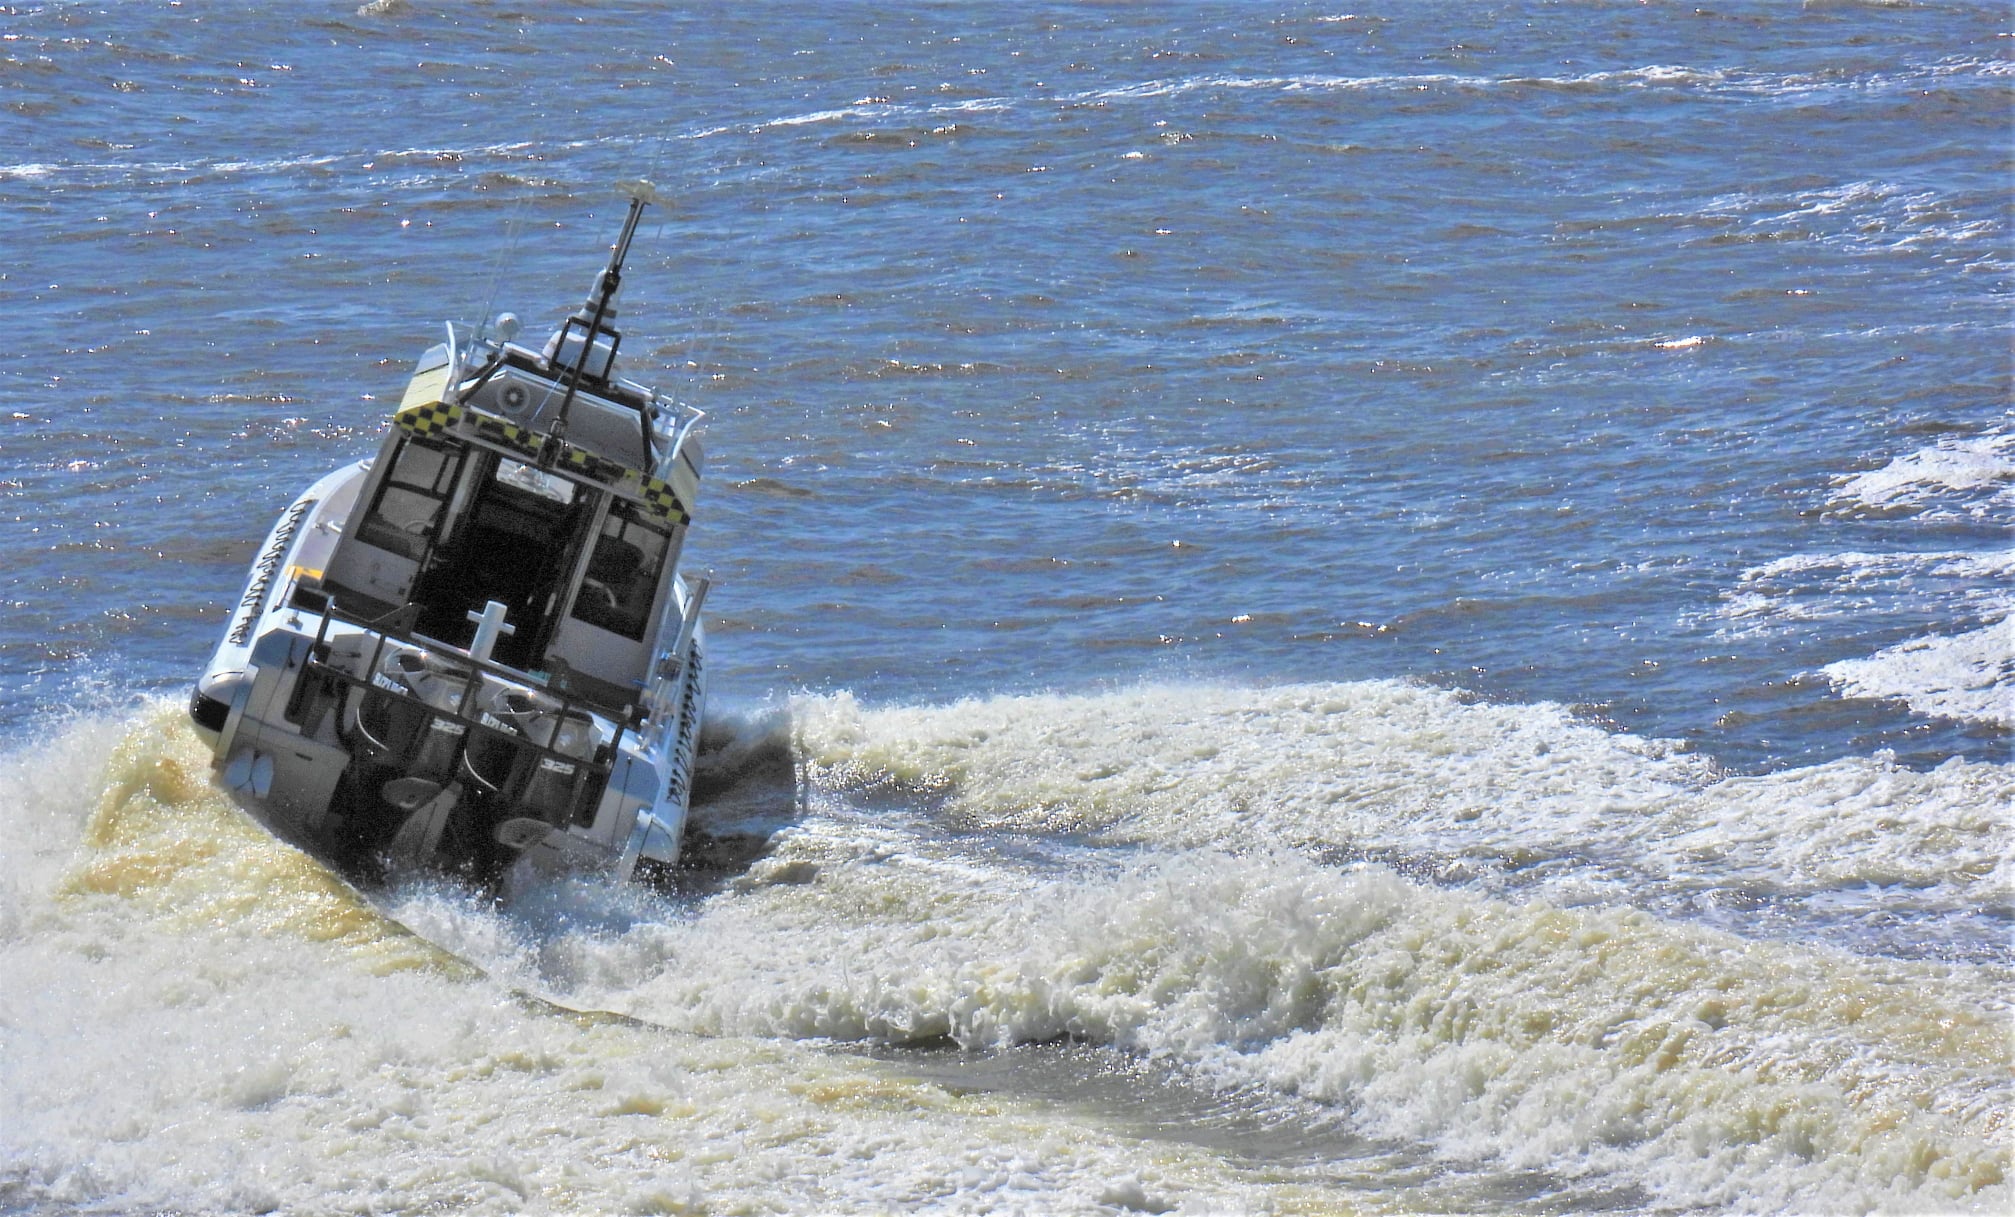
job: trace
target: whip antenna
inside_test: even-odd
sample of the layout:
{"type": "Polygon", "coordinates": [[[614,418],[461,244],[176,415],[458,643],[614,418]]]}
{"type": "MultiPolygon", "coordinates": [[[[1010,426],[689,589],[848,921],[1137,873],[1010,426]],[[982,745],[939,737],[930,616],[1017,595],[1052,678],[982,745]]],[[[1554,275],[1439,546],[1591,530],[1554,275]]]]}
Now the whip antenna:
{"type": "MultiPolygon", "coordinates": [[[[567,368],[566,390],[550,432],[546,453],[556,452],[555,442],[564,438],[569,410],[592,359],[600,354],[600,339],[607,337],[606,354],[600,357],[596,378],[605,382],[612,373],[621,336],[612,323],[616,310],[615,300],[620,289],[622,269],[646,203],[656,200],[656,189],[646,181],[619,182],[619,189],[630,197],[629,208],[606,269],[598,275],[586,303],[565,321],[549,347],[549,357],[564,364],[570,339],[578,326],[580,333],[578,355],[567,368]]],[[[646,468],[655,467],[656,449],[652,442],[649,413],[647,406],[639,409],[641,438],[646,468]]],[[[551,464],[549,454],[541,465],[551,464]]]]}

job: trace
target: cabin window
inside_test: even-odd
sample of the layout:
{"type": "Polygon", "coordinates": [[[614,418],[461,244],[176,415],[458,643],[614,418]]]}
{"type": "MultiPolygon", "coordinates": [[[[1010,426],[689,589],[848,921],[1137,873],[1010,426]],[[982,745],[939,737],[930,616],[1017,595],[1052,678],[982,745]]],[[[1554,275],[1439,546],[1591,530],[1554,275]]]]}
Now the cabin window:
{"type": "Polygon", "coordinates": [[[443,507],[450,495],[466,451],[459,446],[451,447],[410,436],[400,444],[374,504],[358,531],[361,541],[415,560],[421,559],[439,524],[443,507]]]}
{"type": "Polygon", "coordinates": [[[466,500],[455,505],[460,516],[415,584],[412,598],[422,606],[415,630],[453,646],[466,646],[474,632],[468,616],[492,599],[504,605],[515,632],[497,641],[491,657],[498,663],[523,669],[535,663],[548,642],[561,592],[573,572],[599,497],[594,491],[519,462],[485,453],[477,457],[466,500]]]}
{"type": "Polygon", "coordinates": [[[626,500],[612,499],[571,614],[575,619],[633,640],[642,640],[648,624],[671,535],[654,513],[626,500]]]}
{"type": "Polygon", "coordinates": [[[500,458],[495,476],[496,481],[562,505],[570,505],[575,498],[576,485],[564,478],[506,458],[500,458]]]}

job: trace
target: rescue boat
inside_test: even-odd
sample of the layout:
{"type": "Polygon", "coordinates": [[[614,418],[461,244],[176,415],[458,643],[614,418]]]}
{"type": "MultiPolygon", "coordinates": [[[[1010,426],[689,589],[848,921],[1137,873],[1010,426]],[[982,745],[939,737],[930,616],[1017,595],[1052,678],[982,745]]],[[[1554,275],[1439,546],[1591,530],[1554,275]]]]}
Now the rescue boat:
{"type": "Polygon", "coordinates": [[[448,322],[445,340],[420,356],[377,456],[328,473],[288,505],[259,549],[217,649],[195,684],[189,712],[225,786],[271,827],[357,881],[382,882],[408,874],[447,873],[492,890],[539,875],[587,872],[625,883],[676,863],[686,819],[705,692],[701,611],[709,583],[677,569],[701,473],[700,413],[618,374],[617,302],[625,259],[647,197],[640,188],[588,297],[538,349],[515,342],[520,326],[509,312],[476,326],[448,322]]]}

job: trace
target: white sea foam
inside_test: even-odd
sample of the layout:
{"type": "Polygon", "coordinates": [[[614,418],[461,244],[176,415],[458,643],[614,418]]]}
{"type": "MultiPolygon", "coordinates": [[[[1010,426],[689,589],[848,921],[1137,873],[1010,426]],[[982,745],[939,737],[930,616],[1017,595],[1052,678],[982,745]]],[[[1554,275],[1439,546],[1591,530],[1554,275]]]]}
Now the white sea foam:
{"type": "Polygon", "coordinates": [[[803,703],[801,733],[810,761],[842,786],[871,780],[947,792],[947,810],[963,824],[992,831],[1088,833],[1103,841],[1169,848],[1297,848],[1416,859],[1469,879],[1555,884],[1563,899],[1593,890],[1652,891],[1667,883],[1702,881],[1816,895],[1872,885],[1905,885],[1925,899],[1969,903],[1979,875],[2012,881],[2010,830],[1996,812],[2015,798],[2015,781],[2006,767],[1960,761],[1926,775],[1859,758],[1753,778],[1726,778],[1700,756],[1577,722],[1559,706],[1467,704],[1454,694],[1393,681],[1250,688],[1157,685],[1093,696],[983,699],[941,707],[862,708],[843,696],[803,703]]]}
{"type": "MultiPolygon", "coordinates": [[[[1536,89],[1572,92],[1655,89],[1791,99],[1814,92],[1881,89],[1907,90],[1970,76],[1989,77],[1999,69],[1996,61],[1964,59],[1905,67],[1897,72],[1864,78],[1818,77],[1666,64],[1557,76],[1498,76],[1458,73],[1240,75],[1232,72],[1156,78],[1038,97],[993,96],[948,102],[880,101],[827,106],[749,123],[719,125],[687,132],[687,139],[861,120],[932,120],[972,113],[1008,113],[1033,107],[1076,106],[1180,97],[1198,93],[1259,91],[1286,95],[1451,90],[1479,93],[1536,89]]],[[[1999,231],[1998,222],[1983,219],[1967,229],[1966,239],[1999,231]]],[[[1947,239],[1955,233],[1928,229],[1909,235],[1906,240],[1947,239]]],[[[1319,18],[1337,22],[1355,20],[1354,16],[1319,18]]]]}
{"type": "Polygon", "coordinates": [[[1934,517],[1962,515],[1978,519],[2015,517],[2015,432],[1944,439],[1929,447],[1893,459],[1880,469],[1838,478],[1831,508],[1837,512],[1910,510],[1934,517]]]}
{"type": "Polygon", "coordinates": [[[1381,75],[1296,74],[1252,76],[1222,73],[1155,79],[1066,94],[1060,99],[1072,103],[1170,97],[1208,91],[1257,90],[1290,93],[1325,93],[1454,89],[1478,92],[1533,88],[1571,92],[1596,92],[1619,89],[1653,89],[1710,93],[1773,99],[1797,99],[1811,94],[1844,91],[1903,91],[1997,76],[2004,71],[1999,61],[1975,58],[1949,58],[1927,63],[1902,65],[1898,70],[1861,76],[1822,76],[1663,64],[1554,76],[1500,76],[1458,73],[1412,73],[1381,75]]]}
{"type": "Polygon", "coordinates": [[[1871,622],[1898,615],[1921,616],[1927,606],[1949,619],[1998,616],[2008,608],[2008,580],[2015,575],[2015,550],[1983,553],[1941,550],[1926,552],[1858,552],[1786,555],[1743,571],[1715,611],[1727,634],[1755,634],[1789,622],[1818,622],[1854,619],[1871,622]]]}
{"type": "Polygon", "coordinates": [[[783,115],[752,123],[717,126],[694,131],[688,138],[708,138],[732,133],[757,134],[767,130],[819,125],[854,120],[871,119],[879,122],[902,121],[936,123],[965,116],[1013,111],[1018,103],[1004,97],[980,97],[954,101],[904,102],[865,99],[852,104],[783,115]]]}
{"type": "Polygon", "coordinates": [[[215,790],[179,707],[162,705],[136,721],[84,721],[0,766],[0,1029],[0,1206],[10,1211],[389,1212],[705,1212],[846,1207],[954,1212],[1110,1212],[1106,1197],[1120,1179],[1153,1203],[1235,1212],[1262,1202],[1263,1191],[1208,1152],[1171,1142],[1144,1156],[1138,1143],[1009,1095],[964,1094],[889,1066],[776,1039],[700,1038],[613,1019],[575,1017],[524,999],[390,924],[322,870],[253,826],[215,790]]]}
{"type": "Polygon", "coordinates": [[[1738,230],[1757,238],[1815,240],[1858,251],[1922,250],[1955,265],[1996,267],[2006,254],[1997,238],[2008,231],[1996,197],[1982,193],[1961,198],[1936,190],[1878,180],[1859,180],[1778,195],[1741,193],[1719,196],[1700,205],[1699,214],[1740,225],[1738,230]]]}
{"type": "Polygon", "coordinates": [[[1868,658],[1838,661],[1821,670],[1846,696],[1901,699],[1923,715],[2015,727],[2015,621],[2004,619],[1963,634],[1914,639],[1883,650],[1868,658]]]}
{"type": "MultiPolygon", "coordinates": [[[[2015,610],[2015,550],[1938,550],[1792,554],[1746,569],[1715,611],[1725,635],[1767,633],[1793,623],[1853,621],[1878,629],[1891,620],[1921,621],[1927,614],[1946,624],[1939,630],[1882,647],[1871,655],[1826,663],[1820,670],[1843,696],[1901,700],[1923,715],[2003,726],[2015,725],[2015,639],[2011,639],[2010,613],[2015,610]]],[[[2015,434],[1991,432],[1968,437],[1946,437],[1868,471],[1835,477],[1826,511],[1844,520],[1904,520],[1949,528],[2005,521],[2015,514],[2015,434]]]]}
{"type": "Polygon", "coordinates": [[[1509,903],[1407,883],[1382,867],[1328,868],[1279,849],[1130,854],[1059,876],[983,861],[974,850],[836,812],[790,832],[736,895],[711,902],[693,922],[642,927],[591,948],[582,997],[693,1031],[905,1041],[947,1035],[975,1047],[1075,1037],[1346,1110],[1360,1132],[1432,1145],[1445,1158],[1650,1184],[1662,1204],[1855,1212],[1873,1206],[1991,1211],[2006,1200],[2006,1053],[1988,986],[1961,969],[1867,961],[1791,945],[1747,942],[1624,910],[1509,903]]]}
{"type": "Polygon", "coordinates": [[[865,117],[886,112],[886,107],[855,105],[777,117],[768,120],[753,129],[783,128],[832,122],[844,119],[865,117]]]}
{"type": "Polygon", "coordinates": [[[1649,1179],[1672,1202],[1812,1210],[1993,1205],[2004,1200],[2006,1095],[1992,976],[1975,970],[1863,961],[1790,943],[1746,942],[1625,910],[1635,883],[1703,881],[1754,891],[1838,894],[1877,884],[1914,892],[1944,884],[1953,903],[2008,891],[2008,768],[1955,761],[1930,774],[1857,759],[1758,778],[1721,778],[1695,757],[1576,724],[1552,707],[1479,707],[1427,689],[1380,682],[1265,690],[1155,687],[1085,698],[1016,698],[864,711],[842,696],[799,705],[806,758],[841,787],[925,791],[963,831],[1036,833],[1148,849],[1056,880],[1037,867],[984,862],[963,836],[948,847],[892,823],[836,813],[786,834],[737,899],[712,905],[698,922],[628,935],[603,958],[602,996],[640,1014],[709,1029],[899,1039],[948,1034],[974,1044],[1078,1036],[1349,1108],[1367,1129],[1521,1166],[1649,1179]],[[1310,862],[1336,844],[1416,856],[1440,850],[1534,867],[1576,853],[1554,890],[1584,904],[1505,904],[1469,891],[1424,889],[1375,866],[1335,871],[1310,862]],[[723,947],[734,981],[703,986],[675,960],[723,947]],[[1965,1026],[1966,1049],[1933,1029],[1965,1026]]]}
{"type": "Polygon", "coordinates": [[[1377,864],[1325,862],[1324,845],[1369,835],[1408,848],[1459,847],[1462,832],[1538,859],[1565,837],[1637,838],[1656,865],[1807,884],[1971,882],[2004,893],[2006,769],[1957,761],[1929,775],[1858,761],[1765,778],[1723,779],[1694,757],[1576,724],[1552,707],[1477,707],[1433,691],[1380,682],[1268,690],[1150,688],[1085,698],[1023,698],[869,711],[840,696],[799,702],[794,729],[815,786],[783,804],[772,851],[717,895],[682,907],[625,897],[511,919],[444,891],[405,893],[400,911],[490,970],[480,976],[400,929],[229,807],[172,705],[131,723],[82,722],[0,775],[0,895],[6,900],[0,999],[0,1193],[10,1204],[205,1209],[454,1207],[475,1212],[862,1205],[957,1211],[1094,1211],[1114,1196],[1208,1212],[1325,1196],[1286,1163],[1261,1176],[1193,1145],[1140,1143],[1011,1094],[966,1094],[801,1042],[825,1037],[906,1042],[950,1036],[974,1048],[1072,1038],[1166,1063],[1189,1077],[1330,1108],[1354,1133],[1422,1147],[1450,1167],[1647,1187],[1659,1205],[1850,1212],[1876,1207],[1997,1211],[2007,1197],[2009,1099],[1998,971],[1861,958],[1793,941],[1746,940],[1609,902],[1507,901],[1474,889],[1425,887],[1377,864]],[[527,986],[654,1023],[563,1017],[506,994],[527,986]]]}

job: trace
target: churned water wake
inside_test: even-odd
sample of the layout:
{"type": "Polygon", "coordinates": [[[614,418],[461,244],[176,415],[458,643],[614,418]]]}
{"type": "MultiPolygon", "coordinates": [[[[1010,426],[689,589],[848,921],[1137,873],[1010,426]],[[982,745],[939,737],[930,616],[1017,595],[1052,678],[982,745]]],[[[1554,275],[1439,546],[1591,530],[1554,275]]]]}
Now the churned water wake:
{"type": "Polygon", "coordinates": [[[0,881],[6,1068],[3,1203],[15,1209],[515,1208],[714,1212],[751,1203],[1049,1211],[1391,1207],[1398,1176],[1425,1209],[1999,1210],[2009,1200],[2008,881],[2008,767],[1956,760],[1924,774],[1865,759],[1742,778],[1669,746],[1587,727],[1553,706],[1492,706],[1397,681],[1256,688],[1169,685],[871,710],[844,695],[807,697],[743,719],[712,751],[713,785],[682,892],[660,896],[561,886],[502,912],[441,886],[402,889],[373,905],[250,822],[217,791],[175,708],[80,721],[5,766],[0,881]]]}
{"type": "Polygon", "coordinates": [[[2015,431],[2010,386],[2007,6],[1850,0],[1766,5],[1398,5],[1377,13],[1290,5],[440,5],[350,2],[308,15],[271,5],[0,5],[0,241],[11,338],[0,360],[0,1214],[1023,1212],[2006,1212],[2011,1206],[2015,431]],[[625,274],[625,359],[709,414],[709,472],[686,561],[720,575],[708,618],[716,714],[686,867],[666,894],[555,884],[499,909],[446,885],[358,894],[248,820],[217,791],[179,705],[274,513],[317,476],[367,454],[410,360],[453,318],[561,318],[612,230],[610,184],[644,176],[662,193],[625,274]]]}
{"type": "Polygon", "coordinates": [[[12,1212],[610,1211],[692,1213],[760,1208],[784,1196],[793,1206],[1092,1211],[1152,1184],[1230,1203],[1244,1185],[1203,1153],[1168,1152],[1143,1173],[1136,1142],[1081,1128],[1022,1099],[973,1094],[791,1039],[696,1035],[603,1015],[571,1013],[525,995],[417,938],[242,817],[207,780],[199,745],[165,704],[138,720],[80,722],[28,755],[9,756],[0,794],[6,805],[0,1052],[5,1052],[0,1207],[12,1212]]]}

